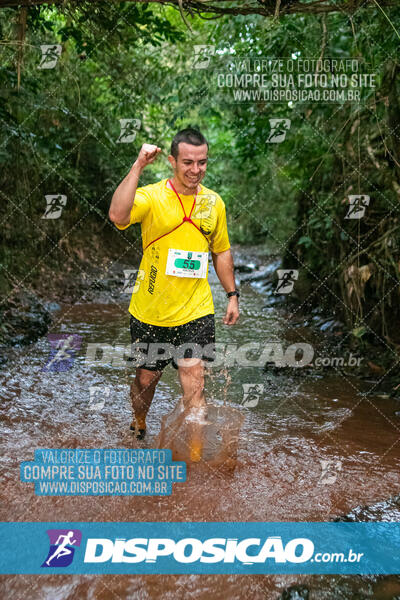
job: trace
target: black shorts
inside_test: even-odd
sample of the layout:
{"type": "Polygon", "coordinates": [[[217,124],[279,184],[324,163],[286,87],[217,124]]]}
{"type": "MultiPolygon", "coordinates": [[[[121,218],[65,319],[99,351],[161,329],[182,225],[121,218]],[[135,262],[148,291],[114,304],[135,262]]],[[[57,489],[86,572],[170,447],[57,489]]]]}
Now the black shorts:
{"type": "Polygon", "coordinates": [[[130,359],[134,366],[154,371],[162,371],[170,362],[176,370],[179,365],[177,361],[181,358],[186,358],[200,359],[211,362],[215,359],[215,329],[214,314],[210,314],[179,326],[169,327],[157,326],[141,322],[131,315],[130,320],[130,328],[132,347],[130,359]]]}

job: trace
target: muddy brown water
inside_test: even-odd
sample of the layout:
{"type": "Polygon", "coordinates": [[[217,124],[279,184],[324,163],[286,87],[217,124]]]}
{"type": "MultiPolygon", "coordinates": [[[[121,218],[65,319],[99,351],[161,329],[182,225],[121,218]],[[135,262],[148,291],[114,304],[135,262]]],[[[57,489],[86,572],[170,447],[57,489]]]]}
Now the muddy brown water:
{"type": "MultiPolygon", "coordinates": [[[[400,420],[394,416],[399,404],[389,398],[383,399],[374,394],[363,396],[374,384],[332,371],[299,377],[290,368],[278,373],[254,367],[215,369],[207,379],[206,390],[209,401],[231,404],[243,413],[245,418],[241,431],[236,469],[231,474],[211,468],[207,473],[191,471],[187,482],[174,485],[171,497],[36,497],[32,485],[19,482],[19,463],[31,459],[36,448],[72,448],[153,447],[164,415],[171,411],[180,397],[176,371],[169,365],[159,383],[148,419],[148,435],[144,442],[135,442],[129,431],[131,416],[128,393],[132,371],[123,366],[102,366],[85,360],[87,343],[129,344],[127,302],[112,302],[108,304],[79,304],[64,307],[55,317],[52,333],[77,333],[84,339],[72,370],[64,373],[42,372],[50,348],[45,337],[32,346],[12,351],[8,363],[3,367],[1,391],[1,519],[5,521],[330,521],[356,507],[380,502],[399,493],[399,448],[400,420]],[[243,384],[264,384],[264,391],[256,407],[242,407],[243,384]],[[89,386],[105,386],[111,389],[101,410],[93,411],[89,405],[89,386]]],[[[90,576],[2,576],[3,597],[60,600],[79,598],[106,600],[128,598],[265,599],[278,599],[283,590],[293,584],[304,584],[310,589],[310,599],[393,598],[400,593],[399,577],[315,576],[154,575],[150,576],[118,575],[90,576]]],[[[214,283],[213,292],[215,304],[218,342],[234,343],[279,341],[287,345],[295,340],[304,342],[304,332],[288,331],[285,313],[274,308],[264,309],[265,299],[253,288],[243,285],[240,323],[232,328],[221,324],[226,299],[221,288],[214,283]]],[[[379,519],[400,520],[400,511],[386,510],[384,503],[379,519]]]]}

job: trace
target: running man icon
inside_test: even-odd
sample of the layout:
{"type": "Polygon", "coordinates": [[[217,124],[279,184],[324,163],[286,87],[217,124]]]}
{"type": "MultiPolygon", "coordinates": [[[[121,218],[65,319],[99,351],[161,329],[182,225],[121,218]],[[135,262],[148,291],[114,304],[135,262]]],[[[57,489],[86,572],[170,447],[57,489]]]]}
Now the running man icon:
{"type": "Polygon", "coordinates": [[[67,547],[68,543],[69,544],[73,545],[77,540],[72,539],[74,534],[73,531],[69,531],[67,535],[60,535],[56,541],[56,545],[59,544],[56,550],[52,555],[46,562],[47,565],[50,566],[50,562],[55,558],[64,556],[72,553],[72,550],[67,547]],[[64,540],[60,543],[61,538],[64,540]]]}
{"type": "Polygon", "coordinates": [[[82,535],[81,530],[46,530],[50,540],[50,546],[47,557],[41,567],[65,567],[71,564],[74,556],[75,548],[72,546],[80,546],[82,535]]]}
{"type": "Polygon", "coordinates": [[[280,269],[277,270],[278,278],[278,283],[276,289],[274,293],[286,294],[290,293],[293,289],[295,281],[298,279],[298,271],[293,269],[285,270],[280,269]]]}
{"type": "Polygon", "coordinates": [[[55,371],[57,372],[70,370],[73,366],[76,352],[80,349],[82,338],[83,337],[76,334],[48,334],[48,340],[51,346],[50,354],[46,363],[42,369],[42,371],[55,371]]]}
{"type": "Polygon", "coordinates": [[[364,216],[366,209],[369,205],[370,201],[370,197],[367,195],[349,195],[349,208],[347,213],[344,219],[360,219],[364,216]]]}
{"type": "Polygon", "coordinates": [[[58,219],[61,215],[63,210],[66,205],[67,201],[67,196],[62,194],[58,194],[54,195],[45,195],[46,203],[46,207],[44,215],[43,214],[42,219],[58,219]]]}

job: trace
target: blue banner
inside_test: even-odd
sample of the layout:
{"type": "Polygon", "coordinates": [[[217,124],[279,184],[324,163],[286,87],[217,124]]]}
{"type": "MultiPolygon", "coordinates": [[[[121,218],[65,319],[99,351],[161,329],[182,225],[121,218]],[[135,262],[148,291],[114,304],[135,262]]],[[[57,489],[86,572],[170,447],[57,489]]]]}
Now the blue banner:
{"type": "Polygon", "coordinates": [[[396,522],[383,523],[251,522],[207,522],[195,523],[181,522],[73,523],[3,523],[1,527],[0,572],[5,574],[195,574],[400,574],[400,524],[396,522]]]}
{"type": "Polygon", "coordinates": [[[36,495],[57,496],[96,496],[171,495],[173,483],[186,481],[186,463],[181,461],[172,461],[172,450],[134,449],[40,449],[35,451],[35,460],[22,462],[20,466],[20,478],[23,482],[34,483],[36,495]]]}

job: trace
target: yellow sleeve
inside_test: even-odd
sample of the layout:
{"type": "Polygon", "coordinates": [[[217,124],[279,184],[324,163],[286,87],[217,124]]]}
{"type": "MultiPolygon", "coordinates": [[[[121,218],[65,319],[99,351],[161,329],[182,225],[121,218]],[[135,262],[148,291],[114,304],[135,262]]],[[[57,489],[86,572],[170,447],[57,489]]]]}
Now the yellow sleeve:
{"type": "Polygon", "coordinates": [[[141,222],[149,210],[151,203],[151,195],[145,186],[137,188],[133,204],[130,215],[130,221],[128,224],[124,225],[115,224],[118,229],[123,230],[127,228],[132,224],[141,222]]]}
{"type": "Polygon", "coordinates": [[[220,198],[220,205],[218,208],[218,215],[217,224],[210,242],[210,246],[211,252],[215,253],[215,254],[223,252],[229,249],[230,245],[227,227],[226,216],[226,212],[225,205],[220,198]]]}

